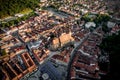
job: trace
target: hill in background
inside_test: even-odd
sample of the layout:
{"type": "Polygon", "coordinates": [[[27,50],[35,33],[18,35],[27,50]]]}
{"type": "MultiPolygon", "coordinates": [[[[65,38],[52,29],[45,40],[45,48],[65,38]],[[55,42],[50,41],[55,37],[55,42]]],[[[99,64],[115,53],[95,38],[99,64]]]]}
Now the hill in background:
{"type": "Polygon", "coordinates": [[[16,13],[18,13],[26,9],[35,9],[36,6],[37,8],[39,1],[40,0],[0,0],[0,18],[5,18],[3,17],[14,15],[16,13]]]}

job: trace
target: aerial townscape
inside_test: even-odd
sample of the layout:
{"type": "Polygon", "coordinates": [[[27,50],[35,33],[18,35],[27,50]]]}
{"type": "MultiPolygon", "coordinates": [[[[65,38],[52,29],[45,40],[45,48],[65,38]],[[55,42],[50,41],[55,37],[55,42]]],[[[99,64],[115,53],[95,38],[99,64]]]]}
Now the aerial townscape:
{"type": "Polygon", "coordinates": [[[0,0],[0,58],[0,80],[120,80],[120,22],[120,0],[0,0]]]}

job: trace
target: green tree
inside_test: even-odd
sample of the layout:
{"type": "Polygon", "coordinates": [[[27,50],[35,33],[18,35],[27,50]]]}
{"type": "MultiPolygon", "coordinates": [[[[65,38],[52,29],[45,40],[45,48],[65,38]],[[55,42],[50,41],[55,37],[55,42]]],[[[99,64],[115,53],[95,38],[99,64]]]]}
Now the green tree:
{"type": "Polygon", "coordinates": [[[36,6],[37,8],[39,1],[40,0],[0,0],[0,18],[4,18],[6,16],[11,15],[15,15],[13,14],[18,13],[27,8],[34,9],[35,9],[36,6]]]}

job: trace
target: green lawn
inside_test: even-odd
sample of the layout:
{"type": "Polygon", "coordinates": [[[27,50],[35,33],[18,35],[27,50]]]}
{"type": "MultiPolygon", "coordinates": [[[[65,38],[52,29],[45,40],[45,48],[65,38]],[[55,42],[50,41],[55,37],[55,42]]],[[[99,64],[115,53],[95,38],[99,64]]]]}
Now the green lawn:
{"type": "Polygon", "coordinates": [[[27,14],[33,11],[33,10],[29,8],[26,8],[19,13],[23,14],[27,14]]]}

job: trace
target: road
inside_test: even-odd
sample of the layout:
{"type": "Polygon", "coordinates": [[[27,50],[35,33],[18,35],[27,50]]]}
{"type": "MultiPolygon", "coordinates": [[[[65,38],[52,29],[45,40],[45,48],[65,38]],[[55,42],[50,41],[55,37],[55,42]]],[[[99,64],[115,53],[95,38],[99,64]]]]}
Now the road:
{"type": "Polygon", "coordinates": [[[84,42],[88,37],[90,34],[91,33],[87,34],[84,38],[84,39],[81,40],[76,47],[72,50],[69,63],[68,62],[67,75],[67,80],[71,80],[69,79],[70,77],[70,73],[71,65],[75,56],[75,54],[78,49],[84,42]]]}
{"type": "Polygon", "coordinates": [[[91,36],[91,33],[94,33],[97,29],[101,27],[101,25],[98,26],[100,27],[98,27],[94,30],[93,31],[88,33],[81,41],[82,42],[79,42],[77,46],[72,50],[70,60],[68,64],[67,73],[68,71],[67,76],[67,78],[65,79],[70,80],[70,73],[71,65],[75,56],[76,51],[78,50],[80,46],[85,42],[83,41],[86,41],[90,34],[91,36]]]}

